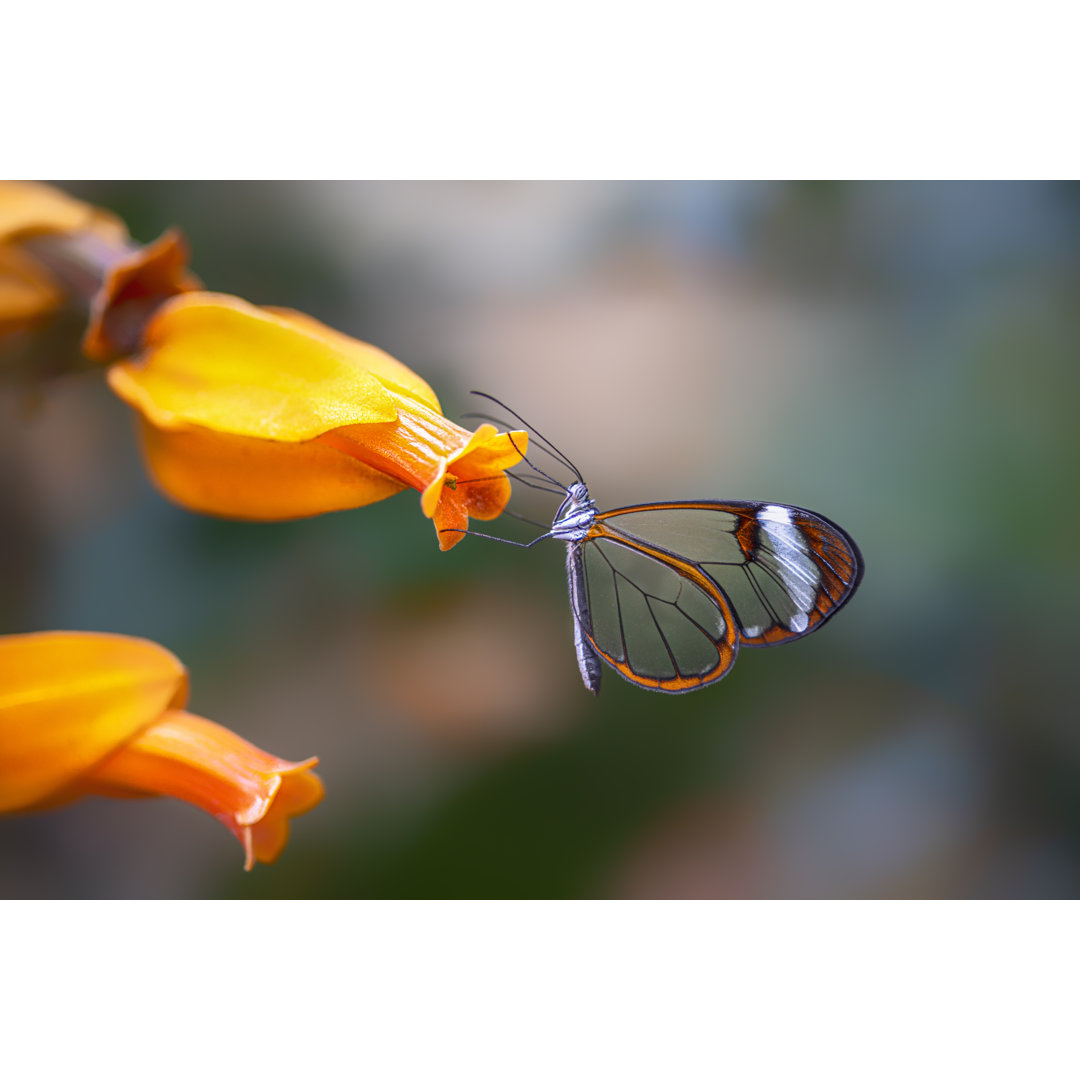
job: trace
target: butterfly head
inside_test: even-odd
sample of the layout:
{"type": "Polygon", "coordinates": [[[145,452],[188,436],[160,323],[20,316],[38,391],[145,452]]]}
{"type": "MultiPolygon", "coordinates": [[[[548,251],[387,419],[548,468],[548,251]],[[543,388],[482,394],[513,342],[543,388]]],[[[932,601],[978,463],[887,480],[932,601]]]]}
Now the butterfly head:
{"type": "Polygon", "coordinates": [[[596,504],[590,496],[586,485],[582,482],[576,482],[567,487],[567,494],[556,514],[552,525],[551,534],[554,538],[569,541],[583,540],[593,523],[597,510],[596,504]]]}

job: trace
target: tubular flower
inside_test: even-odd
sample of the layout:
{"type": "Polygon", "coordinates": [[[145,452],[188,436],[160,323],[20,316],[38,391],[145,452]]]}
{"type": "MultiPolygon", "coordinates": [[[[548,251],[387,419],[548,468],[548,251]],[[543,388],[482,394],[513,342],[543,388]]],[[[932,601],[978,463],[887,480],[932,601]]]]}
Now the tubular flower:
{"type": "Polygon", "coordinates": [[[187,673],[176,657],[160,646],[142,639],[100,633],[50,632],[0,637],[0,813],[58,807],[90,793],[125,798],[167,795],[187,801],[217,818],[239,839],[245,850],[245,869],[277,859],[288,840],[288,820],[316,806],[323,796],[321,780],[311,771],[317,757],[296,764],[266,753],[220,725],[182,710],[187,697],[187,673]]]}
{"type": "Polygon", "coordinates": [[[0,184],[0,326],[4,315],[5,236],[12,242],[8,308],[13,319],[25,320],[56,302],[58,285],[84,298],[91,314],[82,349],[90,360],[111,361],[108,383],[138,413],[144,456],[154,481],[165,494],[189,509],[224,517],[254,520],[284,520],[367,505],[411,486],[421,493],[421,511],[435,522],[441,549],[447,550],[463,537],[470,516],[490,521],[503,511],[511,494],[505,470],[518,462],[527,448],[526,433],[500,434],[486,423],[473,433],[446,419],[431,388],[403,364],[377,348],[348,337],[297,311],[256,307],[234,297],[197,291],[200,283],[186,270],[187,248],[174,230],[142,249],[131,244],[121,223],[45,185],[0,184]]]}
{"type": "Polygon", "coordinates": [[[499,516],[511,495],[504,470],[518,462],[527,447],[526,433],[500,434],[486,423],[473,433],[444,418],[432,388],[403,364],[373,346],[354,340],[299,312],[255,307],[234,297],[194,291],[163,303],[146,327],[139,355],[111,366],[107,378],[112,389],[138,412],[146,459],[152,476],[166,494],[189,509],[221,516],[257,520],[279,520],[368,505],[409,486],[421,492],[421,510],[434,521],[443,551],[459,542],[467,525],[469,515],[486,520],[499,516]]]}
{"type": "Polygon", "coordinates": [[[104,211],[82,202],[44,184],[8,182],[0,183],[0,334],[29,325],[58,310],[65,302],[67,291],[82,286],[97,288],[97,275],[87,262],[110,266],[134,250],[123,222],[104,211]],[[71,255],[60,269],[50,257],[50,251],[58,241],[68,245],[71,255]]]}

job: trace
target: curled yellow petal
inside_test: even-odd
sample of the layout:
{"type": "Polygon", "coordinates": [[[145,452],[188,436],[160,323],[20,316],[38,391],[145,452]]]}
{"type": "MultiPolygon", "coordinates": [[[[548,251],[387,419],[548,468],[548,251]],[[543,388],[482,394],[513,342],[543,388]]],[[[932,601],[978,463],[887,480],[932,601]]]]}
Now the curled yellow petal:
{"type": "Polygon", "coordinates": [[[182,706],[187,696],[187,672],[175,656],[157,644],[139,639],[106,634],[48,632],[0,637],[0,811],[29,807],[53,798],[169,709],[182,706]]]}
{"type": "MultiPolygon", "coordinates": [[[[491,481],[505,482],[504,470],[518,463],[527,451],[528,433],[499,434],[491,424],[484,424],[471,435],[466,445],[449,456],[446,463],[446,472],[453,476],[457,483],[467,484],[491,481]]],[[[426,516],[433,517],[441,490],[437,480],[422,493],[421,505],[426,516]]],[[[474,516],[492,518],[501,513],[509,496],[508,482],[505,488],[506,499],[494,510],[497,499],[489,496],[486,501],[490,504],[491,513],[485,514],[472,510],[474,516]]],[[[472,499],[478,507],[482,500],[472,499]]],[[[500,483],[498,490],[503,490],[500,483]]]]}
{"type": "Polygon", "coordinates": [[[195,425],[223,433],[286,442],[303,442],[341,425],[391,421],[397,416],[393,400],[385,387],[353,358],[320,337],[307,334],[285,319],[229,296],[192,292],[167,301],[148,326],[140,359],[113,364],[108,373],[110,387],[157,427],[175,429],[195,425]]]}
{"type": "Polygon", "coordinates": [[[438,399],[429,385],[404,364],[375,346],[359,341],[329,327],[305,313],[285,308],[270,307],[262,309],[276,315],[309,335],[320,337],[337,350],[352,358],[357,365],[368,371],[385,385],[411,396],[437,411],[441,411],[438,399]]]}

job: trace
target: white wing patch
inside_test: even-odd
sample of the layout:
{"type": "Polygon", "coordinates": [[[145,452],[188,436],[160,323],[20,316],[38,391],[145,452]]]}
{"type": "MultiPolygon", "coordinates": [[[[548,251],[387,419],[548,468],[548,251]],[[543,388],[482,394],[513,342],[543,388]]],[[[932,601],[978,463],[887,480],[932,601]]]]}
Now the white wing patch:
{"type": "Polygon", "coordinates": [[[821,579],[820,572],[808,549],[805,541],[792,519],[789,507],[768,504],[758,514],[758,520],[768,546],[771,550],[786,589],[798,612],[789,621],[789,628],[796,633],[806,630],[809,623],[808,616],[813,607],[821,579]]]}

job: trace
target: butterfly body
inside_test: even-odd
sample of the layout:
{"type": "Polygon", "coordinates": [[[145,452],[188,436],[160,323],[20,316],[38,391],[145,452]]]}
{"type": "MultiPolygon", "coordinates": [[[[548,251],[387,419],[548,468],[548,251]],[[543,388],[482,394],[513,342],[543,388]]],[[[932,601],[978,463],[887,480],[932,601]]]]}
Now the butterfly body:
{"type": "Polygon", "coordinates": [[[581,676],[586,687],[596,696],[599,692],[602,674],[602,667],[599,655],[589,639],[591,634],[591,615],[585,583],[583,554],[580,545],[594,525],[597,509],[584,483],[575,483],[568,488],[566,497],[556,514],[550,532],[552,538],[565,541],[567,545],[567,574],[573,618],[575,651],[581,676]]]}

